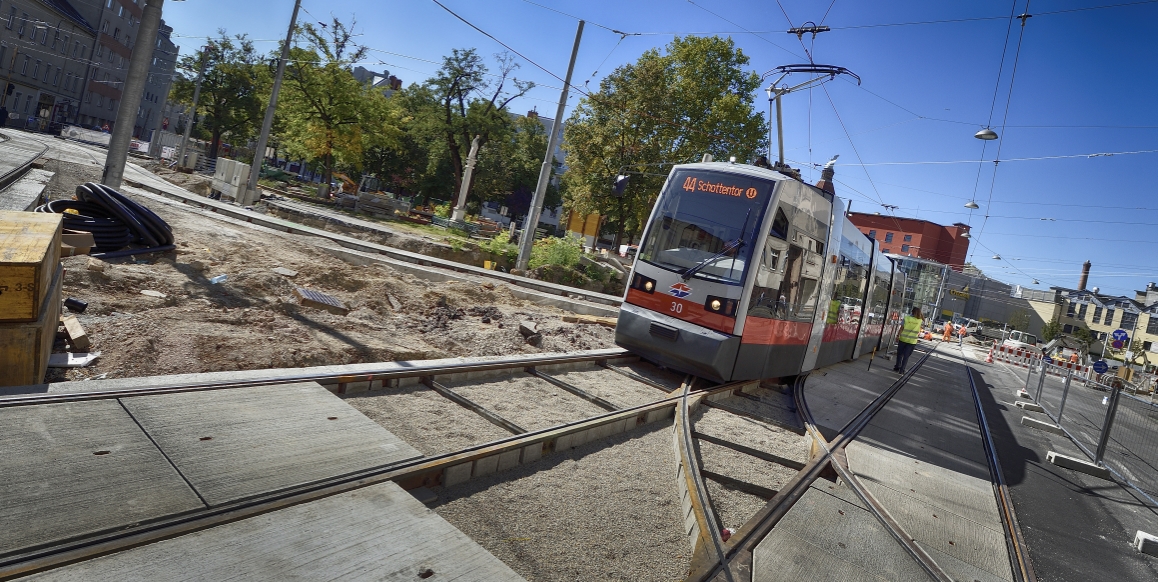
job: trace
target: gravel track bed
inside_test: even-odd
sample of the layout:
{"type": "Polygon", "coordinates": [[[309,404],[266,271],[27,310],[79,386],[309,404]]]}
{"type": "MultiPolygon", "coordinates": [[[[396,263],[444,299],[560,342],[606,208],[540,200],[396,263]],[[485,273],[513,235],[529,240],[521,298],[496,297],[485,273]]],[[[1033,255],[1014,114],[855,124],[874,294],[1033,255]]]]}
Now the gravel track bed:
{"type": "Polygon", "coordinates": [[[707,489],[720,526],[729,528],[738,529],[767,504],[767,500],[754,495],[730,489],[714,481],[705,480],[707,489]]]}
{"type": "Polygon", "coordinates": [[[440,500],[433,510],[530,581],[669,581],[682,579],[688,572],[691,550],[682,529],[681,508],[675,480],[677,463],[672,444],[671,424],[657,423],[549,456],[534,464],[522,466],[446,489],[434,488],[440,500]]]}
{"type": "Polygon", "coordinates": [[[651,403],[668,396],[653,387],[632,380],[614,372],[600,368],[592,367],[591,369],[555,374],[551,374],[554,378],[570,384],[621,407],[626,408],[651,403]]]}
{"type": "Polygon", "coordinates": [[[357,394],[344,397],[346,402],[427,456],[455,451],[471,446],[511,436],[509,432],[493,424],[474,413],[461,407],[422,385],[414,385],[406,387],[377,392],[357,394]]]}
{"type": "MultiPolygon", "coordinates": [[[[611,364],[611,367],[619,368],[627,372],[632,372],[639,376],[649,379],[664,386],[668,387],[669,391],[679,389],[686,375],[673,371],[658,367],[650,363],[643,361],[638,361],[625,364],[611,364]]],[[[703,384],[697,381],[697,387],[704,388],[703,384]]]]}
{"type": "Polygon", "coordinates": [[[446,384],[452,390],[516,425],[530,431],[552,427],[606,413],[607,411],[583,399],[532,376],[522,374],[517,376],[495,380],[446,384]]]}
{"type": "MultiPolygon", "coordinates": [[[[793,460],[804,462],[808,462],[810,441],[809,437],[795,433],[773,424],[717,409],[701,407],[693,414],[694,429],[699,432],[738,444],[793,460]]],[[[734,400],[744,400],[741,398],[729,398],[727,402],[734,400]]]]}
{"type": "Polygon", "coordinates": [[[700,441],[698,445],[703,469],[709,471],[773,490],[778,492],[798,471],[771,462],[762,460],[719,445],[700,441]]]}

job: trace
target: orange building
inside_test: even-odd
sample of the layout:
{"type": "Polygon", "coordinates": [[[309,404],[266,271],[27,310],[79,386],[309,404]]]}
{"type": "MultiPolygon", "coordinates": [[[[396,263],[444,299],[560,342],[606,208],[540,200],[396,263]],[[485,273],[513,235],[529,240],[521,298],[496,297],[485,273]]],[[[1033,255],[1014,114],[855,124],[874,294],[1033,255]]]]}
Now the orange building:
{"type": "Polygon", "coordinates": [[[945,226],[924,220],[854,212],[849,214],[850,221],[865,235],[878,241],[883,252],[932,260],[950,266],[953,270],[961,271],[967,255],[969,239],[963,236],[968,230],[968,226],[961,223],[945,226]]]}

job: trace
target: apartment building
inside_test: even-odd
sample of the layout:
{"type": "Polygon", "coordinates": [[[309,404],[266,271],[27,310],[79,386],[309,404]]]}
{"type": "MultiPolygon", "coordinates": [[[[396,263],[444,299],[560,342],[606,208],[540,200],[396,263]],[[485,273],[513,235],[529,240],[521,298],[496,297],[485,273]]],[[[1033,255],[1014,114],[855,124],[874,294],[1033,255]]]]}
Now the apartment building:
{"type": "Polygon", "coordinates": [[[97,33],[90,20],[65,0],[0,0],[0,75],[3,80],[3,104],[9,113],[8,125],[31,129],[46,129],[50,123],[65,123],[75,118],[79,109],[89,62],[97,33]]]}

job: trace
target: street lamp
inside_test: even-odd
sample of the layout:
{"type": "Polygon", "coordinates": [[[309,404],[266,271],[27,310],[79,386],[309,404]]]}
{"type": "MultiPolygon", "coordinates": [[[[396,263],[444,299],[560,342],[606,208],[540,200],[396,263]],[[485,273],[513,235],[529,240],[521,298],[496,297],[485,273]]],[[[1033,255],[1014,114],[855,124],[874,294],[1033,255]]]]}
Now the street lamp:
{"type": "Polygon", "coordinates": [[[970,201],[964,205],[964,207],[972,210],[973,209],[979,209],[979,205],[974,201],[972,200],[970,201]]]}
{"type": "Polygon", "coordinates": [[[974,137],[985,141],[989,141],[998,139],[999,135],[990,128],[986,127],[975,134],[974,137]]]}

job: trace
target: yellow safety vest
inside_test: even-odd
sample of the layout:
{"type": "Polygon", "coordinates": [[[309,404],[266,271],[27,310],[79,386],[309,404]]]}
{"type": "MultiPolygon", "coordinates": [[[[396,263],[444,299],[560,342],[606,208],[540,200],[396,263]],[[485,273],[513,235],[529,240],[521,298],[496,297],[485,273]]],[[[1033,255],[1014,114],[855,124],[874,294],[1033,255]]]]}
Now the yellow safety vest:
{"type": "Polygon", "coordinates": [[[905,316],[903,323],[903,328],[897,341],[909,344],[916,344],[918,340],[918,336],[922,322],[921,319],[911,316],[905,316]]]}

